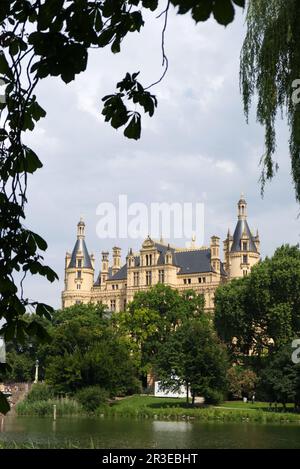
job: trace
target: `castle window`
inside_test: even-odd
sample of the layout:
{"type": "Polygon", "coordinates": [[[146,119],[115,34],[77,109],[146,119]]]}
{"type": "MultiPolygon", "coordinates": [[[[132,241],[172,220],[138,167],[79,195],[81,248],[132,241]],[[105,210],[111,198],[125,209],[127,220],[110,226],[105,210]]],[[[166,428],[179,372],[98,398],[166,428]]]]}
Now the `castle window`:
{"type": "Polygon", "coordinates": [[[148,286],[152,284],[152,273],[151,271],[147,271],[146,274],[146,285],[148,286]]]}
{"type": "Polygon", "coordinates": [[[202,279],[203,283],[206,283],[206,277],[203,277],[202,279]]]}
{"type": "Polygon", "coordinates": [[[187,283],[187,279],[186,279],[183,280],[185,285],[187,283]]]}
{"type": "Polygon", "coordinates": [[[247,251],[248,249],[248,243],[247,242],[243,242],[243,246],[242,249],[243,251],[247,251]]]}
{"type": "Polygon", "coordinates": [[[139,272],[134,272],[134,286],[137,286],[135,287],[139,286],[139,272]]]}
{"type": "Polygon", "coordinates": [[[246,269],[245,271],[244,269],[243,274],[244,277],[248,275],[248,271],[246,269]]]}
{"type": "Polygon", "coordinates": [[[247,255],[243,255],[243,264],[247,264],[248,262],[248,256],[247,255]]]}
{"type": "Polygon", "coordinates": [[[146,255],[146,266],[151,266],[152,264],[152,255],[150,254],[148,255],[146,255]]]}
{"type": "Polygon", "coordinates": [[[80,303],[81,305],[81,301],[80,300],[76,300],[75,304],[79,305],[80,303]]]}
{"type": "Polygon", "coordinates": [[[77,266],[78,268],[82,268],[82,259],[78,259],[77,262],[77,266]]]}
{"type": "Polygon", "coordinates": [[[115,288],[115,285],[112,285],[112,290],[116,289],[115,288]]]}
{"type": "Polygon", "coordinates": [[[188,284],[191,284],[191,279],[189,277],[188,281],[188,284]]]}
{"type": "Polygon", "coordinates": [[[198,278],[198,282],[201,283],[202,282],[202,278],[198,278]]]}
{"type": "Polygon", "coordinates": [[[78,290],[81,289],[81,284],[77,284],[77,288],[78,290]]]}
{"type": "Polygon", "coordinates": [[[164,283],[165,281],[165,274],[164,270],[159,270],[159,283],[164,283]]]}
{"type": "Polygon", "coordinates": [[[81,272],[79,269],[77,272],[77,279],[81,279],[81,272]]]}
{"type": "Polygon", "coordinates": [[[115,311],[116,309],[116,300],[110,300],[110,307],[111,311],[115,311]]]}
{"type": "Polygon", "coordinates": [[[118,290],[119,286],[117,283],[115,287],[116,287],[116,290],[118,290]]]}

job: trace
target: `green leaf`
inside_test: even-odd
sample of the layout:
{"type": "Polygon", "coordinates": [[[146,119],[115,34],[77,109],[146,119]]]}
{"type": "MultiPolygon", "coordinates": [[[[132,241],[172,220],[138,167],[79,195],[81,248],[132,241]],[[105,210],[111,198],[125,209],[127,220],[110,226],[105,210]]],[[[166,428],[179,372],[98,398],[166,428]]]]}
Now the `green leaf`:
{"type": "Polygon", "coordinates": [[[8,413],[10,409],[10,406],[7,400],[7,399],[1,391],[0,392],[0,413],[4,414],[4,415],[8,413]]]}
{"type": "Polygon", "coordinates": [[[136,114],[134,114],[125,130],[124,129],[124,134],[127,138],[132,139],[138,140],[140,138],[141,134],[141,120],[140,115],[136,114]]]}
{"type": "Polygon", "coordinates": [[[148,8],[152,11],[156,10],[158,6],[158,0],[142,0],[143,7],[148,8]]]}
{"type": "Polygon", "coordinates": [[[38,322],[36,320],[32,320],[28,325],[26,329],[27,334],[31,337],[32,336],[34,336],[38,338],[39,342],[44,343],[46,343],[50,341],[50,336],[46,329],[38,322]]]}
{"type": "Polygon", "coordinates": [[[46,304],[42,303],[38,303],[36,309],[36,313],[38,316],[45,317],[49,320],[53,319],[52,318],[52,314],[54,313],[54,309],[50,306],[46,304]]]}
{"type": "Polygon", "coordinates": [[[246,0],[233,0],[233,3],[243,8],[245,7],[246,0]]]}
{"type": "Polygon", "coordinates": [[[213,15],[217,22],[225,26],[232,22],[234,18],[235,12],[234,8],[231,2],[231,0],[215,0],[215,2],[213,6],[213,15]]]}
{"type": "Polygon", "coordinates": [[[7,77],[12,78],[13,76],[6,58],[3,52],[1,50],[0,55],[0,73],[7,76],[7,77]]]}
{"type": "Polygon", "coordinates": [[[43,166],[41,162],[35,153],[30,148],[26,147],[26,151],[25,149],[26,155],[24,168],[26,172],[30,173],[34,173],[35,171],[43,166]]]}
{"type": "Polygon", "coordinates": [[[46,115],[46,111],[35,101],[31,104],[30,108],[31,114],[34,120],[37,121],[41,118],[45,117],[46,115]]]}
{"type": "Polygon", "coordinates": [[[192,15],[193,19],[197,22],[204,21],[208,20],[211,14],[212,10],[212,0],[207,0],[206,2],[202,2],[197,4],[192,10],[192,15]]]}
{"type": "Polygon", "coordinates": [[[42,249],[40,250],[44,251],[46,250],[48,246],[46,241],[40,236],[37,234],[33,232],[31,232],[31,234],[33,237],[39,249],[42,249]]]}

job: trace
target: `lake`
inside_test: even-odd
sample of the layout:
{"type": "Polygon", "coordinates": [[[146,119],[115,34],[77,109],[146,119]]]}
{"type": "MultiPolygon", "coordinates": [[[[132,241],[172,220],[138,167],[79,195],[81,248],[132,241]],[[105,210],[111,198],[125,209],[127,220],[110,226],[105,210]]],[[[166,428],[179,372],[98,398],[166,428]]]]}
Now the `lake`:
{"type": "Polygon", "coordinates": [[[277,425],[269,424],[237,423],[217,423],[181,422],[149,420],[140,420],[121,418],[60,418],[55,422],[48,418],[7,416],[0,424],[0,441],[14,441],[18,444],[32,442],[35,446],[42,447],[53,446],[60,447],[72,445],[83,448],[90,448],[91,444],[97,448],[165,448],[178,449],[227,448],[300,448],[300,425],[288,424],[277,425]]]}

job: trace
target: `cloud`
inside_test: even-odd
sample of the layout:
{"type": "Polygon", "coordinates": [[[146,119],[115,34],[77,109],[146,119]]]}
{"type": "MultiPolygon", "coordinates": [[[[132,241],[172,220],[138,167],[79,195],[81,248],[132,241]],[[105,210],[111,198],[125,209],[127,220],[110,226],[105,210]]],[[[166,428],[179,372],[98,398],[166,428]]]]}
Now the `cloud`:
{"type": "Polygon", "coordinates": [[[163,21],[152,19],[141,35],[135,34],[124,41],[122,54],[114,55],[104,50],[92,51],[89,58],[88,70],[68,86],[55,78],[44,80],[38,88],[38,100],[47,111],[47,118],[40,122],[35,132],[26,136],[26,140],[37,152],[45,167],[30,178],[26,224],[46,238],[49,246],[45,259],[59,274],[61,281],[53,286],[35,276],[27,281],[27,296],[59,306],[63,284],[65,251],[73,248],[76,236],[76,223],[83,214],[87,225],[87,242],[89,250],[95,252],[97,271],[100,264],[100,250],[110,248],[116,243],[120,244],[125,255],[129,246],[139,249],[139,242],[132,240],[99,240],[96,235],[96,207],[101,202],[117,202],[119,194],[127,194],[130,202],[141,202],[148,204],[153,201],[205,203],[205,243],[213,233],[224,239],[229,225],[233,231],[236,220],[236,204],[241,192],[246,192],[249,208],[249,222],[254,231],[258,227],[261,235],[263,255],[270,254],[283,242],[296,243],[299,239],[298,208],[294,201],[288,155],[288,134],[285,126],[280,122],[277,157],[280,164],[280,172],[271,185],[267,185],[264,200],[260,195],[258,163],[263,152],[263,132],[252,115],[249,126],[245,122],[239,89],[239,55],[244,33],[243,16],[239,14],[234,23],[225,29],[212,20],[196,25],[188,16],[171,14],[166,39],[166,50],[169,60],[169,70],[164,80],[153,89],[160,101],[153,119],[143,118],[142,139],[137,142],[129,141],[103,121],[101,114],[101,97],[115,91],[115,84],[128,72],[139,71],[142,84],[151,84],[162,74],[160,34],[163,21]]]}

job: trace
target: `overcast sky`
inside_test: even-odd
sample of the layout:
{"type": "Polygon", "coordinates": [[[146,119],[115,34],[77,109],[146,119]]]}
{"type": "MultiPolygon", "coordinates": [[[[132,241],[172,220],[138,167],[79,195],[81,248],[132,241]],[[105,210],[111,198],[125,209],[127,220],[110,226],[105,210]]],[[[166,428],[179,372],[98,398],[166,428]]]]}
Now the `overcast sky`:
{"type": "MultiPolygon", "coordinates": [[[[96,227],[99,217],[95,212],[100,202],[117,202],[119,194],[128,194],[128,202],[189,202],[205,204],[205,244],[209,244],[209,237],[215,234],[224,240],[228,227],[234,230],[237,213],[236,205],[241,192],[245,193],[248,204],[248,221],[252,231],[259,229],[262,246],[262,256],[271,255],[276,247],[284,243],[297,243],[299,239],[299,208],[295,202],[288,152],[288,131],[281,121],[278,126],[278,145],[276,157],[281,170],[272,183],[267,185],[264,198],[260,196],[259,161],[263,151],[263,129],[256,124],[254,113],[248,126],[245,122],[239,88],[239,56],[244,34],[244,17],[240,13],[234,22],[225,29],[212,20],[196,25],[187,15],[177,16],[172,12],[169,19],[166,41],[166,50],[169,60],[169,71],[164,80],[152,91],[158,96],[159,104],[153,119],[144,118],[141,141],[130,141],[103,121],[101,114],[101,97],[115,91],[115,85],[126,73],[140,71],[140,81],[145,85],[154,82],[161,74],[160,34],[163,19],[149,21],[141,35],[134,34],[124,42],[121,54],[113,55],[108,51],[95,51],[89,56],[88,70],[68,86],[56,78],[44,80],[38,88],[38,100],[47,112],[47,117],[41,121],[33,133],[26,135],[26,140],[37,153],[45,166],[29,179],[27,216],[26,225],[46,238],[49,245],[45,260],[59,275],[61,281],[51,284],[36,276],[27,280],[27,296],[59,307],[63,284],[65,251],[72,251],[76,238],[76,224],[82,214],[86,223],[86,240],[89,251],[95,253],[97,274],[100,266],[100,254],[102,250],[111,250],[113,245],[121,245],[124,259],[129,247],[138,250],[140,240],[105,240],[97,238],[96,227]]],[[[186,239],[176,243],[184,247],[186,239]]]]}

